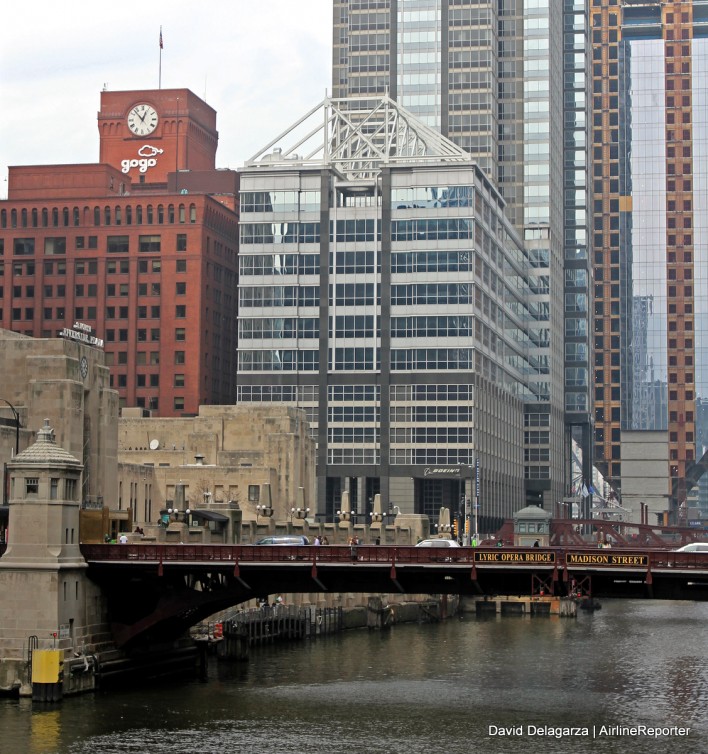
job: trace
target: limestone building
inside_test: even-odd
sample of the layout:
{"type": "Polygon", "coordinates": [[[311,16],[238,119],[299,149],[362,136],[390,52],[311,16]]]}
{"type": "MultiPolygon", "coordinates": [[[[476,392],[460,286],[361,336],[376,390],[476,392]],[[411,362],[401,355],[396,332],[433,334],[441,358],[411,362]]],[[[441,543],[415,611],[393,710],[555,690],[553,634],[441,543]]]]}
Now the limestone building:
{"type": "Polygon", "coordinates": [[[311,507],[314,514],[316,474],[315,444],[310,435],[304,412],[291,407],[269,405],[261,407],[201,406],[198,416],[181,418],[145,418],[126,410],[119,424],[117,512],[129,511],[131,521],[141,526],[162,523],[165,516],[218,529],[214,524],[223,523],[227,541],[237,541],[239,520],[256,520],[259,506],[272,507],[275,520],[287,520],[292,507],[311,507]]]}
{"type": "MultiPolygon", "coordinates": [[[[79,341],[60,338],[37,339],[0,329],[0,361],[2,365],[3,385],[0,391],[0,461],[6,463],[28,446],[46,418],[50,418],[55,430],[57,443],[73,456],[79,459],[83,466],[79,498],[84,506],[115,507],[116,494],[118,395],[109,385],[109,373],[102,350],[79,341]]],[[[7,522],[8,485],[5,473],[3,504],[0,508],[0,526],[3,536],[7,522]]]]}

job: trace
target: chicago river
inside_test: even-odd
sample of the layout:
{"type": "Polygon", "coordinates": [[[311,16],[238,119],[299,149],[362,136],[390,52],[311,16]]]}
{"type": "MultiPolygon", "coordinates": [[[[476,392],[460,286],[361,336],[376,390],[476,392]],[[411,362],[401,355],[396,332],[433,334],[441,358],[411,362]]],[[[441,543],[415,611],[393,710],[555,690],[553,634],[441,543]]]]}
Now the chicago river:
{"type": "Polygon", "coordinates": [[[312,640],[253,649],[249,663],[211,663],[207,682],[188,679],[141,688],[67,698],[59,705],[42,706],[27,700],[0,700],[0,752],[31,754],[237,754],[241,752],[325,754],[359,752],[417,754],[487,752],[614,752],[621,754],[708,752],[708,603],[606,600],[599,612],[579,614],[577,618],[527,617],[453,618],[442,624],[398,625],[386,632],[358,630],[312,640]]]}

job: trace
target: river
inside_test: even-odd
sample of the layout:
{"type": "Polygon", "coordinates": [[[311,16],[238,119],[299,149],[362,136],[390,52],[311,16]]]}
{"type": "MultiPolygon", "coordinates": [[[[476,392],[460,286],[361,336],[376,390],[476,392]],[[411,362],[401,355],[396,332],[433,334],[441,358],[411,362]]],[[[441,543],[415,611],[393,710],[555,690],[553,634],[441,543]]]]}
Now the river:
{"type": "Polygon", "coordinates": [[[627,754],[708,752],[708,603],[606,600],[601,611],[572,618],[526,617],[454,618],[443,624],[399,625],[386,632],[359,630],[303,642],[253,649],[250,662],[237,664],[210,662],[208,681],[186,680],[137,689],[67,698],[59,705],[45,708],[28,700],[0,699],[0,751],[4,754],[180,754],[303,753],[468,754],[472,752],[607,752],[627,754]]]}

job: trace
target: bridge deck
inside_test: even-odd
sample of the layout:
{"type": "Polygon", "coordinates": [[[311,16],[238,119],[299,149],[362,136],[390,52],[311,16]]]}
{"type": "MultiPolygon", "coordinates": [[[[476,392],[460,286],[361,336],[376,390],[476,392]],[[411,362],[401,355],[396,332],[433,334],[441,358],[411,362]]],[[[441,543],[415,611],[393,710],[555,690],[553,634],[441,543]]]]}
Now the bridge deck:
{"type": "Polygon", "coordinates": [[[482,570],[502,567],[537,570],[554,569],[606,571],[619,569],[642,572],[669,569],[687,570],[708,576],[708,553],[667,551],[662,549],[605,549],[572,547],[526,548],[517,547],[493,548],[420,548],[409,546],[305,546],[301,547],[244,545],[154,544],[81,545],[82,553],[89,563],[107,562],[173,564],[225,564],[238,565],[297,562],[302,561],[315,564],[344,565],[361,564],[404,565],[409,564],[438,566],[442,564],[472,567],[482,570]]]}

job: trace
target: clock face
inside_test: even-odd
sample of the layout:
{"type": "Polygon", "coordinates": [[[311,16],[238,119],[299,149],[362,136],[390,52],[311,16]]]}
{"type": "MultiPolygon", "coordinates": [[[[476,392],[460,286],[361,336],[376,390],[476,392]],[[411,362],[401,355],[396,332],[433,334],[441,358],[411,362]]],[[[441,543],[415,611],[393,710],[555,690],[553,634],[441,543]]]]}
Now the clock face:
{"type": "Polygon", "coordinates": [[[132,133],[138,136],[146,136],[152,133],[156,129],[158,121],[158,116],[156,110],[151,106],[144,103],[135,105],[129,112],[127,119],[127,124],[132,133]]]}
{"type": "Polygon", "coordinates": [[[80,372],[83,379],[87,378],[88,370],[88,361],[85,356],[80,359],[80,372]]]}

